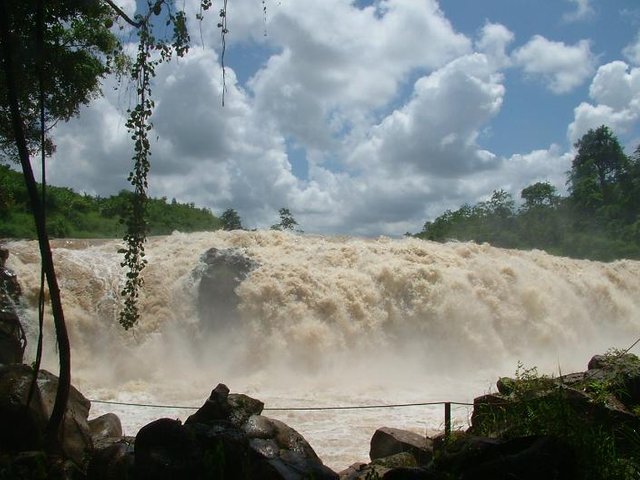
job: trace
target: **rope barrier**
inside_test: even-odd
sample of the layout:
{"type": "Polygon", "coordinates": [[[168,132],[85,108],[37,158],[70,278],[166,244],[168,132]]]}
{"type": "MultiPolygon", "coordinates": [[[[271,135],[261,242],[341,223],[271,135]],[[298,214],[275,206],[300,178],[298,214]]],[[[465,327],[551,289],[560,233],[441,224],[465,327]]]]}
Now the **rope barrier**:
{"type": "MultiPolygon", "coordinates": [[[[449,402],[440,401],[436,402],[405,403],[399,404],[366,405],[350,406],[307,407],[265,407],[262,411],[318,411],[341,410],[375,409],[384,408],[397,408],[421,406],[428,406],[449,404],[454,405],[469,406],[473,406],[473,403],[463,402],[449,402]]],[[[193,410],[197,410],[201,407],[173,405],[153,404],[142,403],[124,402],[100,400],[95,400],[91,399],[91,403],[127,406],[170,409],[193,410]]]]}

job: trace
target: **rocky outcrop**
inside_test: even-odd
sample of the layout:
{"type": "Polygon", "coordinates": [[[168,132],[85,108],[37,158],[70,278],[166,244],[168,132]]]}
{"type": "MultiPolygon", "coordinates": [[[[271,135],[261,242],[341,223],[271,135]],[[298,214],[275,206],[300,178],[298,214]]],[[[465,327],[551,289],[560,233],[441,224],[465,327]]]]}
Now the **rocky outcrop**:
{"type": "Polygon", "coordinates": [[[183,424],[179,421],[170,419],[160,419],[142,428],[135,439],[135,479],[204,478],[218,478],[223,479],[252,478],[269,480],[338,479],[337,474],[322,464],[312,448],[298,432],[281,422],[262,416],[263,403],[243,394],[231,394],[225,385],[220,384],[212,392],[206,403],[183,424]]]}
{"type": "Polygon", "coordinates": [[[0,247],[0,364],[22,363],[24,351],[26,344],[26,338],[17,313],[15,307],[19,300],[21,293],[21,289],[16,275],[4,266],[10,253],[4,248],[0,247]]]}
{"type": "Polygon", "coordinates": [[[426,437],[415,433],[393,428],[384,427],[377,430],[372,437],[370,445],[370,457],[372,461],[382,458],[405,452],[413,456],[418,464],[426,465],[431,461],[433,454],[433,450],[432,441],[426,437]]]}
{"type": "MultiPolygon", "coordinates": [[[[43,448],[43,434],[54,405],[58,382],[58,377],[44,370],[39,371],[33,397],[27,405],[30,388],[34,373],[29,365],[13,364],[11,365],[0,365],[0,433],[0,451],[15,452],[38,450],[43,448]]],[[[92,441],[87,419],[91,403],[75,388],[71,387],[61,431],[61,452],[64,457],[71,460],[77,465],[84,465],[87,454],[92,450],[92,441]]]]}
{"type": "Polygon", "coordinates": [[[201,278],[198,290],[198,312],[201,324],[204,329],[218,332],[222,329],[229,328],[237,324],[239,317],[237,309],[239,303],[239,299],[235,291],[237,287],[259,264],[236,249],[224,249],[210,248],[201,258],[203,265],[194,272],[195,276],[201,278]]]}

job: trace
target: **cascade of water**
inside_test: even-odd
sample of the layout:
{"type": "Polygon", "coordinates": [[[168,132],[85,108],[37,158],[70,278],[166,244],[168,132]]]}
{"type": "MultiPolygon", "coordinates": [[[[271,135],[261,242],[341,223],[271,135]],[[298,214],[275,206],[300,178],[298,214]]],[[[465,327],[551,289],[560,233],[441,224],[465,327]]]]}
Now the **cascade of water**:
{"type": "MultiPolygon", "coordinates": [[[[91,398],[199,405],[214,385],[223,381],[234,391],[255,395],[270,407],[421,402],[436,400],[468,401],[490,389],[497,376],[513,373],[519,360],[550,374],[583,369],[591,355],[615,347],[627,347],[640,333],[640,262],[622,261],[607,264],[554,257],[538,251],[523,252],[467,243],[439,244],[406,238],[400,240],[321,237],[269,231],[178,234],[150,239],[147,246],[148,262],[141,305],[142,319],[132,334],[117,325],[121,279],[117,241],[57,241],[54,251],[71,338],[74,384],[91,398]],[[202,254],[210,248],[236,249],[257,265],[236,289],[239,303],[236,325],[223,331],[203,328],[198,317],[197,299],[202,254]]],[[[305,435],[329,465],[340,468],[365,456],[374,428],[385,425],[423,430],[442,427],[441,409],[412,408],[383,411],[312,413],[283,412],[276,415],[305,435]]],[[[7,245],[11,253],[7,266],[17,273],[24,290],[23,318],[33,339],[39,270],[37,244],[18,240],[7,245]]],[[[189,413],[94,406],[91,412],[114,411],[122,417],[128,434],[158,415],[185,416],[189,413]]],[[[48,348],[44,366],[55,370],[55,350],[48,348]]]]}

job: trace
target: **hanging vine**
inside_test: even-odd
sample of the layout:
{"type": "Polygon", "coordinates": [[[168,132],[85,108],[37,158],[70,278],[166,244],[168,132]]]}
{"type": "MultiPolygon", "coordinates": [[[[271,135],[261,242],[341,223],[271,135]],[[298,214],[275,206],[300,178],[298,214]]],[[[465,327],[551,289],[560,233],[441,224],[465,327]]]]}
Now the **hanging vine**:
{"type": "MultiPolygon", "coordinates": [[[[173,11],[173,0],[147,0],[147,14],[130,18],[109,0],[106,0],[118,13],[126,21],[137,29],[139,39],[137,53],[131,71],[131,76],[135,83],[137,101],[135,107],[129,110],[126,126],[134,142],[133,169],[129,174],[128,179],[134,190],[126,222],[125,245],[119,252],[125,256],[120,266],[127,268],[125,282],[121,292],[124,301],[119,320],[121,325],[127,330],[135,326],[139,318],[138,302],[140,291],[144,283],[142,272],[147,263],[144,246],[148,230],[145,215],[151,152],[149,134],[153,127],[151,118],[155,104],[152,98],[152,81],[155,76],[158,65],[171,59],[174,54],[180,58],[188,52],[190,39],[184,11],[173,11]],[[153,21],[154,17],[165,18],[164,26],[173,26],[173,33],[171,41],[157,40],[153,34],[154,25],[163,22],[153,21]]],[[[222,102],[224,106],[224,62],[225,38],[228,31],[226,27],[226,6],[227,0],[223,0],[223,7],[220,11],[222,40],[223,97],[222,102]]],[[[202,21],[204,12],[212,6],[212,0],[201,0],[199,12],[196,16],[197,20],[202,21]]]]}

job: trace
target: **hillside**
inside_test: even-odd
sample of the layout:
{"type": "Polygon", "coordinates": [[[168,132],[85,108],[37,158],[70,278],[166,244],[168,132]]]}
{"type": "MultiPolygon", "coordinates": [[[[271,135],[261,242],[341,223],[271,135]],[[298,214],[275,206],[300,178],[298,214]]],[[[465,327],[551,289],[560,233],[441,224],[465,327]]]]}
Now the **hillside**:
{"type": "MultiPolygon", "coordinates": [[[[121,237],[126,229],[123,222],[129,203],[130,192],[124,190],[110,197],[103,197],[80,194],[67,187],[47,186],[47,223],[51,237],[63,238],[67,237],[80,238],[110,238],[121,237]]],[[[168,234],[175,230],[186,232],[218,230],[223,224],[209,209],[196,207],[193,203],[185,204],[164,198],[149,198],[148,205],[148,235],[159,235],[168,234]]],[[[0,237],[19,238],[36,238],[35,227],[22,174],[0,164],[0,237]]]]}

